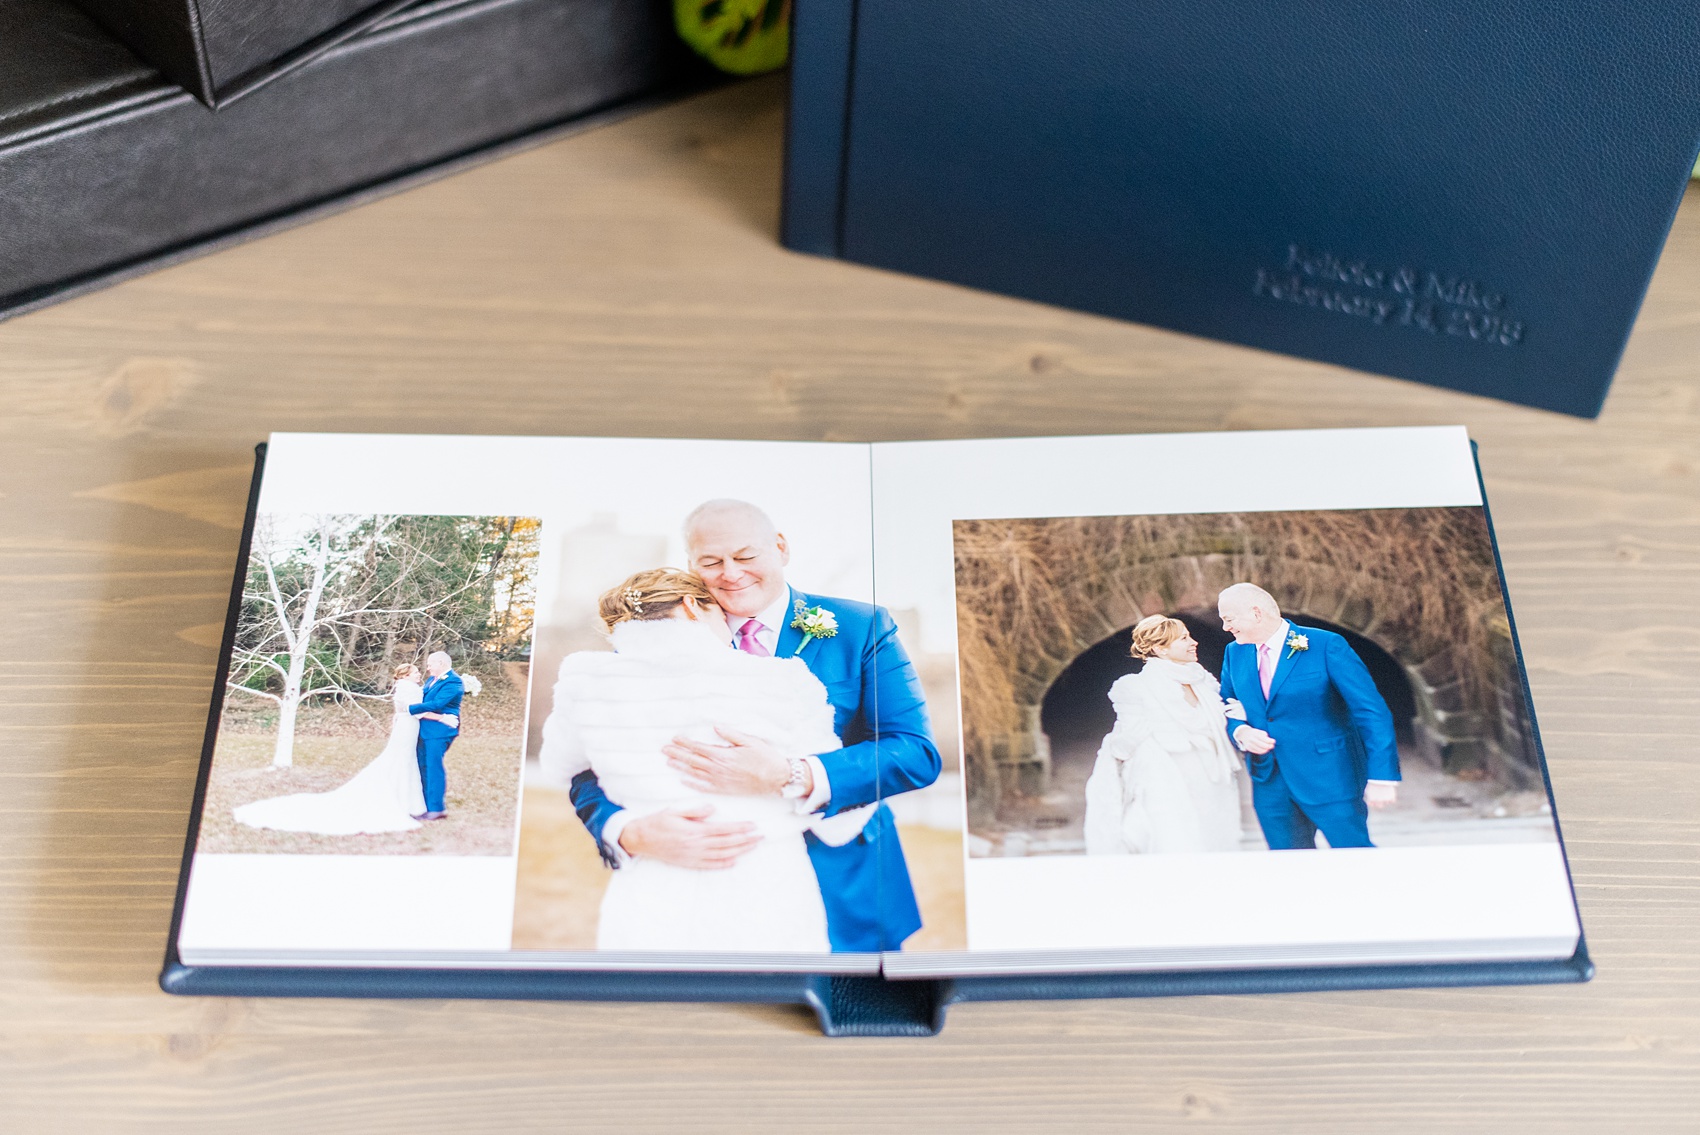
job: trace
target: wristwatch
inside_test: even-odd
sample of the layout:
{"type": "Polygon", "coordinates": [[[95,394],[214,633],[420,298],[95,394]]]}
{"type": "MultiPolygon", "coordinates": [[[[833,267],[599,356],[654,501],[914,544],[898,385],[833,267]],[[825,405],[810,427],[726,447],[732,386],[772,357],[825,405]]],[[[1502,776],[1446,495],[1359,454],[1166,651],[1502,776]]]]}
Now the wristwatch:
{"type": "Polygon", "coordinates": [[[793,757],[788,759],[789,769],[788,779],[781,788],[780,795],[785,798],[792,799],[802,798],[805,794],[806,762],[800,758],[793,757]]]}

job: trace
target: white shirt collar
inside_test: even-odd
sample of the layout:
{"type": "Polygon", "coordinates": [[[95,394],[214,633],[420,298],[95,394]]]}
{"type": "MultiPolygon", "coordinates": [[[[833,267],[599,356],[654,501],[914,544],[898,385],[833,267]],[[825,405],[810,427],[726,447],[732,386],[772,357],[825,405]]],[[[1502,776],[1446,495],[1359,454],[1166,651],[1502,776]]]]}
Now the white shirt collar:
{"type": "MultiPolygon", "coordinates": [[[[777,638],[787,621],[787,615],[792,606],[793,598],[792,590],[788,584],[779,599],[774,603],[757,614],[755,618],[777,638]]],[[[730,616],[727,622],[735,634],[743,625],[749,617],[730,616]]]]}
{"type": "Polygon", "coordinates": [[[1291,629],[1291,624],[1283,618],[1275,633],[1262,644],[1268,647],[1274,656],[1279,656],[1281,646],[1284,644],[1291,629]]]}

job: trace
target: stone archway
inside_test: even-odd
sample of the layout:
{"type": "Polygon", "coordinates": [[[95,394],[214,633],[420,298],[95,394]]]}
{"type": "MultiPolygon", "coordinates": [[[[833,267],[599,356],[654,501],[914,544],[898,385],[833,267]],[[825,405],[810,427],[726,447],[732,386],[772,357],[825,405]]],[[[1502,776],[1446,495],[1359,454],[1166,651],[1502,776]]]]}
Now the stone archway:
{"type": "Polygon", "coordinates": [[[1269,589],[1289,612],[1301,612],[1378,644],[1407,674],[1415,707],[1413,750],[1454,775],[1495,779],[1514,787],[1529,787],[1540,780],[1485,519],[1478,508],[956,521],[955,536],[965,758],[971,813],[988,815],[1005,795],[1028,796],[1046,790],[1051,754],[1042,719],[1045,693],[1075,660],[1150,613],[1210,613],[1222,588],[1244,579],[1269,589]]]}
{"type": "MultiPolygon", "coordinates": [[[[1041,702],[1040,724],[1050,757],[1050,788],[1079,796],[1101,740],[1115,724],[1115,714],[1107,696],[1111,685],[1122,675],[1138,671],[1142,664],[1130,656],[1131,626],[1093,646],[1067,666],[1046,691],[1041,702]]],[[[1400,752],[1408,759],[1418,756],[1417,737],[1429,736],[1420,717],[1412,677],[1401,663],[1380,644],[1349,629],[1302,611],[1287,611],[1294,623],[1341,633],[1365,664],[1394,717],[1400,752]]],[[[1225,647],[1231,640],[1213,611],[1181,611],[1169,613],[1183,621],[1199,644],[1199,661],[1213,674],[1219,675],[1225,647]]],[[[1438,756],[1431,751],[1421,755],[1438,764],[1438,756]]]]}

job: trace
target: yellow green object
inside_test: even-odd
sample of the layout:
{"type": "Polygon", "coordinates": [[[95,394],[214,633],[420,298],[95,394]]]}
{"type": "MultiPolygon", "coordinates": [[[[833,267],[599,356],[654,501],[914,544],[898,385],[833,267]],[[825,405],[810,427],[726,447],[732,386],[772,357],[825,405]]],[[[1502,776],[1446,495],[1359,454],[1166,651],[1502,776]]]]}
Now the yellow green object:
{"type": "Polygon", "coordinates": [[[788,56],[792,0],[674,0],[675,24],[679,34],[689,46],[719,69],[736,75],[752,75],[778,69],[786,63],[788,56]]]}

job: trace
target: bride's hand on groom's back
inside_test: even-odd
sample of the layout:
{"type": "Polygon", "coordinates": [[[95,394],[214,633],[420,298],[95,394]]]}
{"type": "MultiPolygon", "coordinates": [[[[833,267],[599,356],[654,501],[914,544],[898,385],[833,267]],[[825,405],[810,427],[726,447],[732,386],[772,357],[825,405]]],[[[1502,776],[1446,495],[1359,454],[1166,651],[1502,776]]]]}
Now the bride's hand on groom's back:
{"type": "Polygon", "coordinates": [[[705,803],[693,803],[664,810],[628,822],[619,835],[620,847],[632,857],[655,859],[676,866],[695,869],[718,869],[730,867],[762,839],[752,823],[744,822],[718,822],[710,820],[715,808],[705,803]]]}

